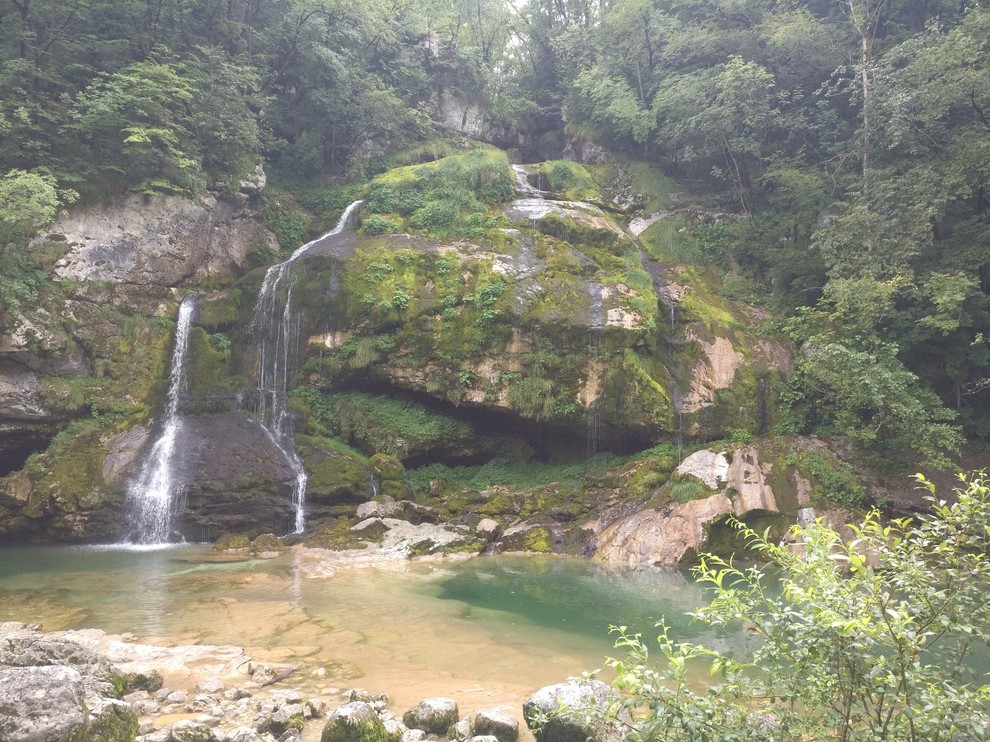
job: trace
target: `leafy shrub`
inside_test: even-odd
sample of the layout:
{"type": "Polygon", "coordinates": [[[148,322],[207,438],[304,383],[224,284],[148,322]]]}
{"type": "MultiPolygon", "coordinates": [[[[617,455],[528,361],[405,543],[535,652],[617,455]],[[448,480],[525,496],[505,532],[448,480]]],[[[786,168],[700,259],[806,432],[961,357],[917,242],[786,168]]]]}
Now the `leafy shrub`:
{"type": "Polygon", "coordinates": [[[776,542],[735,520],[740,535],[774,567],[781,590],[771,590],[764,568],[743,568],[708,554],[694,570],[696,582],[714,592],[711,602],[694,613],[695,618],[717,628],[741,624],[762,643],[738,657],[702,646],[674,641],[665,623],[659,623],[661,662],[652,662],[643,637],[616,626],[617,647],[627,650],[627,659],[609,659],[622,699],[605,711],[581,708],[573,713],[624,725],[628,738],[644,742],[694,742],[698,740],[844,740],[925,742],[985,738],[990,688],[981,681],[972,656],[990,637],[990,562],[986,556],[990,547],[990,482],[980,473],[960,489],[954,506],[928,498],[932,514],[883,524],[874,510],[855,529],[850,543],[822,522],[792,527],[791,536],[802,548],[776,542]],[[722,680],[698,693],[690,667],[708,662],[711,675],[722,680]],[[874,569],[874,558],[884,569],[874,569]]]}
{"type": "Polygon", "coordinates": [[[458,223],[459,214],[455,206],[445,201],[429,201],[412,215],[410,222],[413,227],[429,231],[442,231],[451,229],[458,223]]]}
{"type": "Polygon", "coordinates": [[[401,225],[396,223],[377,214],[374,214],[365,221],[362,226],[363,232],[367,235],[376,235],[396,233],[401,230],[401,225]]]}

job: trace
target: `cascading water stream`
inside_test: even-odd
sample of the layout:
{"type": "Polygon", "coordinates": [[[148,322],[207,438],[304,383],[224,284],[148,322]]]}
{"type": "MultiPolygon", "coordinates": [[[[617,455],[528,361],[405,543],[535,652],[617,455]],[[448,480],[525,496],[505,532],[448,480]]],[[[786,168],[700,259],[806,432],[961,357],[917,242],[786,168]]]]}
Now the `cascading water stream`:
{"type": "Polygon", "coordinates": [[[668,342],[668,364],[670,369],[672,389],[671,397],[675,418],[675,441],[677,449],[677,459],[679,464],[682,458],[683,436],[683,402],[682,393],[675,373],[677,358],[676,332],[677,328],[677,303],[670,295],[665,298],[669,304],[670,336],[668,342]]]}
{"type": "Polygon", "coordinates": [[[257,412],[259,422],[272,442],[280,451],[295,475],[291,500],[295,512],[293,533],[302,533],[305,529],[305,499],[307,476],[302,462],[295,450],[291,417],[288,412],[288,399],[289,383],[296,371],[295,362],[299,344],[299,319],[293,311],[291,266],[317,243],[344,230],[353,212],[362,203],[359,199],[346,208],[334,228],[320,237],[300,247],[285,261],[269,268],[264,278],[256,303],[252,328],[258,341],[259,357],[258,365],[257,412]],[[280,301],[279,294],[285,289],[285,303],[280,301]]]}
{"type": "Polygon", "coordinates": [[[168,543],[172,536],[172,525],[180,490],[180,483],[175,476],[175,461],[177,454],[177,444],[183,425],[181,416],[182,404],[188,384],[187,364],[189,334],[199,302],[199,294],[188,294],[181,303],[177,320],[175,343],[171,361],[169,388],[159,434],[149,450],[137,478],[128,486],[127,497],[131,509],[130,528],[122,541],[129,544],[151,545],[168,543]]]}

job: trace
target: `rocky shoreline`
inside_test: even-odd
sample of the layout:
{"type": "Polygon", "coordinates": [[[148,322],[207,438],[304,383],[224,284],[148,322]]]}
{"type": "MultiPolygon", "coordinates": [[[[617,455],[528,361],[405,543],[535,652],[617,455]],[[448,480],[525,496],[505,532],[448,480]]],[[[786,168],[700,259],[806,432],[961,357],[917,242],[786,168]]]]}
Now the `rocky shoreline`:
{"type": "MultiPolygon", "coordinates": [[[[76,742],[327,742],[421,742],[445,738],[454,742],[518,742],[521,722],[503,706],[475,711],[474,717],[462,716],[454,699],[430,697],[396,717],[387,693],[323,685],[312,698],[292,689],[295,667],[255,663],[240,647],[201,645],[164,646],[140,643],[131,635],[110,635],[96,629],[44,633],[39,626],[13,622],[0,624],[0,739],[10,742],[69,740],[76,742]]],[[[563,700],[605,702],[609,687],[597,681],[570,681],[537,691],[522,707],[525,721],[544,720],[538,740],[549,734],[558,742],[582,742],[590,731],[571,722],[553,722],[563,700]]]]}

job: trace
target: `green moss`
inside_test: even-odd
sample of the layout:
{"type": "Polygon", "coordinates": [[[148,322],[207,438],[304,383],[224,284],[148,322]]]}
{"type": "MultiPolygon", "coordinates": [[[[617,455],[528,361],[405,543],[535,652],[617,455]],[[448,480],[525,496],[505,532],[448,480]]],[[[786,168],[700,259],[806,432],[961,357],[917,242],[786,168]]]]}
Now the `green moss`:
{"type": "Polygon", "coordinates": [[[365,234],[382,234],[394,231],[416,231],[435,236],[445,237],[455,235],[476,239],[482,239],[488,230],[500,224],[500,216],[487,207],[511,199],[514,194],[514,180],[505,154],[495,149],[479,148],[428,163],[395,168],[376,177],[372,182],[364,212],[370,215],[363,221],[365,234]]]}
{"type": "Polygon", "coordinates": [[[284,734],[288,729],[302,730],[305,724],[304,717],[302,713],[293,715],[283,722],[280,723],[273,720],[268,731],[277,738],[284,734]]]}
{"type": "Polygon", "coordinates": [[[366,548],[369,544],[368,537],[350,530],[352,525],[356,524],[355,519],[341,516],[334,519],[325,520],[312,525],[306,535],[304,543],[308,546],[314,548],[322,548],[330,550],[342,550],[366,548]]]}
{"type": "Polygon", "coordinates": [[[622,238],[613,230],[606,228],[599,228],[580,220],[564,216],[552,212],[537,221],[537,228],[543,233],[574,245],[614,248],[622,238]]]}
{"type": "Polygon", "coordinates": [[[866,494],[865,489],[860,483],[850,467],[833,456],[820,453],[791,453],[785,459],[785,463],[796,467],[800,473],[811,480],[814,499],[824,499],[831,502],[853,508],[862,507],[866,494]]]}
{"type": "Polygon", "coordinates": [[[523,543],[525,550],[540,553],[549,553],[551,550],[551,539],[550,534],[547,529],[541,527],[537,527],[526,532],[523,543]]]}
{"type": "Polygon", "coordinates": [[[232,372],[230,341],[228,337],[220,334],[208,335],[202,327],[193,327],[188,337],[189,347],[190,369],[188,374],[190,396],[192,400],[192,413],[214,412],[225,408],[235,406],[235,394],[246,386],[246,382],[243,376],[232,372]]]}
{"type": "Polygon", "coordinates": [[[692,477],[686,477],[672,481],[668,490],[668,495],[670,499],[680,503],[685,503],[697,499],[702,499],[709,496],[714,493],[705,484],[692,477]]]}
{"type": "Polygon", "coordinates": [[[272,533],[267,533],[258,535],[250,544],[250,551],[254,554],[269,552],[280,552],[284,551],[284,546],[279,538],[272,533]]]}
{"type": "Polygon", "coordinates": [[[564,196],[569,200],[590,202],[603,200],[598,186],[587,169],[582,165],[576,162],[568,160],[553,160],[541,163],[526,165],[526,170],[532,174],[535,187],[564,196]]]}
{"type": "Polygon", "coordinates": [[[303,407],[307,414],[307,429],[322,435],[339,437],[369,454],[384,453],[400,458],[433,450],[440,450],[469,444],[475,437],[475,432],[471,425],[451,416],[429,410],[421,405],[386,396],[353,392],[328,394],[309,387],[304,387],[294,391],[294,397],[303,407]]]}
{"type": "Polygon", "coordinates": [[[245,534],[231,534],[227,533],[220,536],[214,544],[212,550],[218,552],[234,550],[247,550],[251,545],[250,538],[245,534]]]}
{"type": "Polygon", "coordinates": [[[105,708],[103,713],[94,720],[90,716],[83,725],[70,734],[67,742],[133,742],[136,738],[139,722],[137,714],[131,708],[121,705],[113,705],[105,708]]]}
{"type": "Polygon", "coordinates": [[[158,690],[163,686],[164,682],[162,675],[156,670],[152,670],[149,674],[139,673],[133,673],[127,675],[126,693],[142,690],[152,693],[158,690]]]}
{"type": "Polygon", "coordinates": [[[361,712],[355,713],[347,717],[332,716],[324,728],[321,737],[321,742],[388,742],[388,735],[384,724],[368,705],[368,713],[361,712]]]}

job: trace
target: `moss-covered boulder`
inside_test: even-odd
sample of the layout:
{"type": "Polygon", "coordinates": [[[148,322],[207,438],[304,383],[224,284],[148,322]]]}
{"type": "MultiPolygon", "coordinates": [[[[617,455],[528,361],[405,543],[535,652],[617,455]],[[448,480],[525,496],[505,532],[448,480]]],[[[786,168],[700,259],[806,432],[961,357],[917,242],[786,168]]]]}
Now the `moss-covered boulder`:
{"type": "Polygon", "coordinates": [[[323,730],[321,737],[321,742],[388,742],[388,735],[384,724],[375,711],[371,704],[359,701],[353,701],[337,708],[330,716],[323,730]]]}
{"type": "Polygon", "coordinates": [[[430,734],[445,735],[450,727],[459,720],[459,711],[456,701],[449,698],[437,697],[423,700],[413,708],[403,713],[403,722],[409,729],[418,729],[430,734]]]}
{"type": "Polygon", "coordinates": [[[256,556],[271,558],[280,554],[285,550],[284,545],[280,539],[272,533],[265,533],[256,537],[250,544],[249,550],[256,556]]]}
{"type": "Polygon", "coordinates": [[[227,533],[220,536],[214,543],[212,549],[218,552],[241,551],[247,552],[251,546],[251,539],[246,534],[240,533],[227,533]]]}

